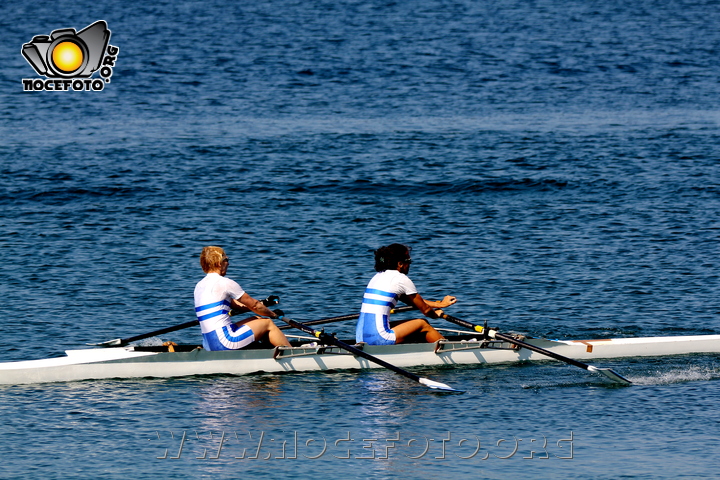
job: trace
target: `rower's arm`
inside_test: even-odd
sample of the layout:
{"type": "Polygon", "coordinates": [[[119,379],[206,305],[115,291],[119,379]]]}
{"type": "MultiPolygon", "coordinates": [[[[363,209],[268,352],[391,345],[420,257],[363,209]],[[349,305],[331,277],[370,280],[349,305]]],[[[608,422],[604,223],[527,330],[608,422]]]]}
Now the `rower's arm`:
{"type": "Polygon", "coordinates": [[[257,314],[260,315],[271,318],[277,318],[277,314],[276,314],[267,307],[260,301],[252,297],[245,292],[238,301],[233,299],[231,307],[236,308],[243,308],[248,309],[257,314]]]}
{"type": "Polygon", "coordinates": [[[429,302],[425,301],[419,293],[415,294],[407,295],[402,295],[400,298],[401,300],[409,305],[413,306],[422,312],[425,316],[429,318],[434,319],[440,318],[443,312],[440,310],[436,311],[435,306],[430,304],[438,304],[442,302],[429,302]]]}
{"type": "Polygon", "coordinates": [[[456,303],[457,299],[453,296],[446,296],[440,301],[433,301],[425,300],[425,303],[431,307],[436,308],[444,308],[456,303]]]}

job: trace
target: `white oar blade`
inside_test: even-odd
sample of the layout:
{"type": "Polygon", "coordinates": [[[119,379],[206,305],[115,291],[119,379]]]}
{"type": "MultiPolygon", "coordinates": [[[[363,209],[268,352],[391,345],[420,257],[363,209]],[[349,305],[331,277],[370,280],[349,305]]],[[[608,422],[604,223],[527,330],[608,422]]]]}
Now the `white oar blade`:
{"type": "Polygon", "coordinates": [[[463,393],[462,389],[461,391],[453,388],[448,385],[425,378],[420,378],[418,382],[429,387],[429,388],[446,391],[459,393],[463,393]]]}
{"type": "Polygon", "coordinates": [[[593,367],[589,370],[598,372],[604,375],[610,379],[614,382],[619,383],[625,385],[629,385],[633,383],[626,378],[609,368],[603,368],[593,367]]]}
{"type": "Polygon", "coordinates": [[[113,346],[121,346],[122,344],[122,339],[117,339],[99,343],[88,343],[85,345],[94,346],[110,347],[113,346]]]}

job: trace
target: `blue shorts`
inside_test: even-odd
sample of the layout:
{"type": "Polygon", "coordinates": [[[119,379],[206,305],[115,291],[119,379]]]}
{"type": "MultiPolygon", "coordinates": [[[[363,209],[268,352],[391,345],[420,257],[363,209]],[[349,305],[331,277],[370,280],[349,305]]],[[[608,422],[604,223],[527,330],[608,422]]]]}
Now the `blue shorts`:
{"type": "Polygon", "coordinates": [[[203,334],[203,347],[207,350],[211,351],[234,350],[240,349],[255,341],[255,338],[252,329],[247,325],[238,326],[235,324],[230,324],[214,331],[203,334]]]}
{"type": "Polygon", "coordinates": [[[389,328],[389,320],[387,315],[380,315],[372,313],[361,312],[358,321],[356,332],[356,342],[364,342],[370,345],[392,345],[396,343],[395,333],[389,328]]]}

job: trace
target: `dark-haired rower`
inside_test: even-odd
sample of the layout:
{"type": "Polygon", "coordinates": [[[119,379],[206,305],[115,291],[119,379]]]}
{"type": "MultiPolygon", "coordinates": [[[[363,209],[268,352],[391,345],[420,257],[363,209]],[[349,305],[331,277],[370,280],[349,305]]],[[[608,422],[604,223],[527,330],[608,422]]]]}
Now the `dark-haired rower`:
{"type": "Polygon", "coordinates": [[[356,341],[374,345],[383,345],[416,342],[434,342],[445,338],[424,319],[420,318],[403,321],[389,322],[390,310],[401,300],[409,305],[414,306],[427,317],[434,319],[442,315],[442,310],[434,310],[454,304],[457,298],[445,295],[443,301],[425,301],[418,292],[414,284],[407,275],[411,264],[410,249],[403,244],[393,244],[386,247],[382,247],[375,251],[375,269],[378,273],[371,279],[365,291],[361,311],[356,330],[356,341]]]}

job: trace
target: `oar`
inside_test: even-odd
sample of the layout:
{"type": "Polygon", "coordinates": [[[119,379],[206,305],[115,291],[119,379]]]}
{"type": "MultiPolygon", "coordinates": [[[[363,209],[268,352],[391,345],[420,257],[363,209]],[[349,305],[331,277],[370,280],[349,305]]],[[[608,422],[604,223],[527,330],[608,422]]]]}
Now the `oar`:
{"type": "MultiPolygon", "coordinates": [[[[181,324],[130,337],[122,339],[119,338],[100,343],[92,343],[86,344],[91,346],[112,347],[117,347],[124,346],[132,342],[184,329],[200,324],[199,321],[196,319],[181,324]]],[[[276,295],[272,295],[261,301],[267,307],[273,306],[279,303],[279,297],[276,295]]]]}
{"type": "Polygon", "coordinates": [[[500,333],[492,329],[486,329],[485,327],[445,314],[441,314],[442,318],[461,326],[474,330],[491,338],[505,341],[558,360],[584,369],[593,372],[598,372],[604,375],[613,381],[621,384],[628,385],[633,383],[610,368],[600,368],[580,362],[571,358],[566,357],[553,352],[533,345],[519,340],[511,336],[500,333]]]}
{"type": "MultiPolygon", "coordinates": [[[[347,315],[303,322],[305,326],[311,326],[323,324],[343,321],[356,319],[359,317],[359,313],[347,315]]],[[[410,311],[416,308],[412,306],[403,306],[391,310],[391,313],[400,313],[410,311]]],[[[291,325],[283,325],[278,327],[282,330],[293,328],[291,325]]]]}
{"type": "Polygon", "coordinates": [[[445,384],[420,377],[410,372],[389,363],[341,341],[333,336],[322,331],[316,330],[307,325],[285,317],[281,310],[275,310],[279,319],[291,326],[317,338],[324,344],[334,345],[347,351],[356,356],[361,357],[384,367],[407,378],[434,389],[452,392],[462,393],[462,390],[457,390],[445,384]]]}

